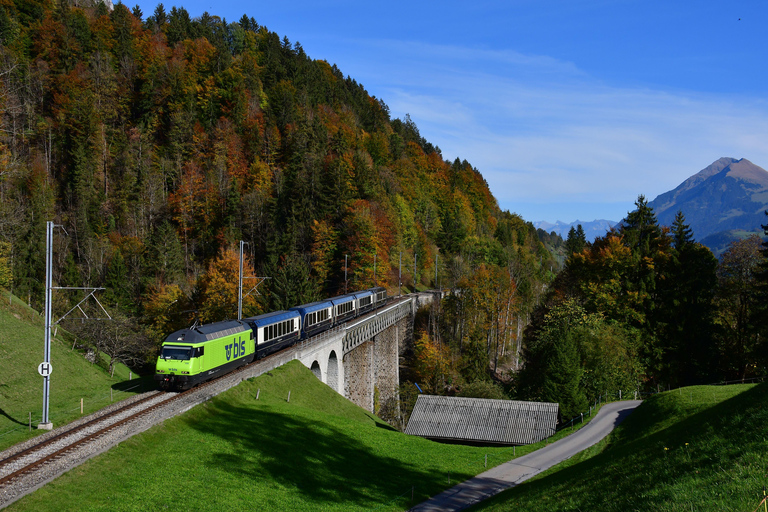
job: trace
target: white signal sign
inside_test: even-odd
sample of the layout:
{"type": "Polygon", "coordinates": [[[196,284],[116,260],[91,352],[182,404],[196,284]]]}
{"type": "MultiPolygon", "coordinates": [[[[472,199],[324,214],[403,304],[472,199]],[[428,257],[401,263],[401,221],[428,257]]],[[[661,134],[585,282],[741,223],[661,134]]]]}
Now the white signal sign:
{"type": "Polygon", "coordinates": [[[48,377],[52,372],[52,366],[50,362],[42,362],[38,367],[38,372],[41,376],[46,377],[48,377]]]}

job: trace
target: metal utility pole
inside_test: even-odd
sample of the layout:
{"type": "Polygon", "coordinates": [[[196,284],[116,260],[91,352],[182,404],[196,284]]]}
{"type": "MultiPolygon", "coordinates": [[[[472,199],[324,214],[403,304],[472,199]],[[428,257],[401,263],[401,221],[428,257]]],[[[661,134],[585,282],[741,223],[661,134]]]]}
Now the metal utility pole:
{"type": "Polygon", "coordinates": [[[378,255],[374,254],[374,288],[376,285],[376,272],[377,256],[378,255]]]}
{"type": "Polygon", "coordinates": [[[49,420],[49,406],[50,374],[52,371],[52,367],[50,363],[51,341],[52,301],[52,271],[53,257],[52,252],[54,223],[51,221],[46,222],[46,270],[45,315],[44,348],[44,359],[38,368],[38,372],[44,377],[43,406],[42,420],[38,428],[49,430],[53,427],[49,420]]]}
{"type": "Polygon", "coordinates": [[[238,314],[237,319],[240,320],[242,319],[242,304],[243,270],[243,259],[244,247],[248,243],[241,240],[239,244],[239,272],[238,295],[238,314]]]}
{"type": "Polygon", "coordinates": [[[414,264],[413,279],[413,283],[414,291],[416,290],[417,278],[416,274],[417,258],[417,254],[415,250],[414,253],[414,264]]]}
{"type": "Polygon", "coordinates": [[[62,225],[55,225],[53,221],[47,221],[46,226],[46,284],[44,317],[45,315],[44,342],[44,360],[38,367],[38,372],[44,379],[42,420],[38,427],[40,429],[52,430],[53,426],[49,419],[50,387],[50,375],[52,371],[51,358],[51,333],[53,325],[57,325],[76,309],[83,313],[84,319],[93,320],[103,320],[99,318],[90,318],[80,306],[92,297],[106,316],[106,319],[113,320],[109,314],[94,295],[96,291],[104,290],[104,288],[84,287],[54,287],[52,283],[53,253],[53,231],[56,226],[64,229],[62,225]],[[78,290],[89,291],[87,295],[55,322],[52,322],[52,292],[54,290],[78,290]]]}
{"type": "Polygon", "coordinates": [[[402,295],[401,294],[402,273],[402,252],[400,252],[399,255],[399,270],[398,291],[398,296],[402,295]]]}
{"type": "Polygon", "coordinates": [[[344,278],[345,284],[345,294],[347,294],[348,293],[347,288],[347,265],[348,255],[345,254],[345,268],[344,272],[345,280],[344,278]]]}
{"type": "Polygon", "coordinates": [[[438,282],[438,274],[439,254],[439,249],[436,253],[435,266],[435,279],[434,286],[436,286],[437,288],[438,282]]]}

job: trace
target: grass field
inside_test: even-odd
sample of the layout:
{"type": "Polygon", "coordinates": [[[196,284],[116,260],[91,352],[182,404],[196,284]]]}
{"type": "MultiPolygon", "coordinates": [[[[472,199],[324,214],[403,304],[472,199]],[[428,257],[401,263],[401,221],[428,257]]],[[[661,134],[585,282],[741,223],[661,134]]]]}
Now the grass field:
{"type": "Polygon", "coordinates": [[[732,511],[753,512],[762,499],[764,486],[768,484],[768,382],[758,385],[704,386],[685,388],[656,395],[647,400],[604,441],[549,471],[533,481],[525,483],[471,509],[475,511],[493,512],[513,510],[538,511],[732,511]]]}
{"type": "MultiPolygon", "coordinates": [[[[0,294],[0,450],[40,433],[36,428],[42,417],[43,379],[36,371],[43,359],[44,339],[44,318],[14,296],[9,299],[8,292],[4,291],[0,294]],[[32,416],[32,433],[28,426],[30,412],[32,416]]],[[[103,367],[88,362],[80,351],[73,349],[74,338],[59,328],[51,344],[51,361],[53,369],[50,379],[49,419],[57,427],[80,417],[80,399],[83,398],[84,410],[86,414],[108,405],[111,399],[117,400],[125,398],[141,389],[142,382],[149,388],[153,383],[137,380],[129,381],[129,371],[123,364],[116,367],[114,376],[110,376],[103,367]]]]}
{"type": "MultiPolygon", "coordinates": [[[[57,510],[191,510],[208,511],[239,510],[326,510],[331,511],[402,510],[484,470],[486,454],[489,467],[512,458],[513,449],[440,444],[399,433],[371,414],[354,405],[323,384],[297,360],[243,384],[180,416],[169,420],[73,470],[8,509],[25,511],[46,510],[55,500],[57,510]]],[[[515,449],[517,457],[538,448],[544,443],[515,449]]]]}

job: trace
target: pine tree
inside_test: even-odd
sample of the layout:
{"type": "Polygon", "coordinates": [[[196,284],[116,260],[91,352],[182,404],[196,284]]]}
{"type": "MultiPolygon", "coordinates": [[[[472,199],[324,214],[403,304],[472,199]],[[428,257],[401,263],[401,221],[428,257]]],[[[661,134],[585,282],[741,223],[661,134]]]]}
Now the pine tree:
{"type": "Polygon", "coordinates": [[[565,244],[566,250],[569,255],[581,253],[587,246],[587,240],[582,225],[578,224],[577,228],[571,227],[568,234],[565,244]]]}
{"type": "Polygon", "coordinates": [[[673,222],[672,231],[674,239],[674,248],[678,250],[682,249],[685,246],[693,241],[692,231],[689,225],[685,224],[685,217],[682,211],[678,211],[673,222]]]}

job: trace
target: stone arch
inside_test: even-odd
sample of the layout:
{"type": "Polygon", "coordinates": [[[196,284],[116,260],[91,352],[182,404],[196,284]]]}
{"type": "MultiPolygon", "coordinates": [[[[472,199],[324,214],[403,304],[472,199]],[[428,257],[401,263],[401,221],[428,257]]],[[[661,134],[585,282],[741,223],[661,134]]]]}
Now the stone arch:
{"type": "Polygon", "coordinates": [[[327,380],[327,384],[333,389],[338,392],[338,367],[338,359],[335,351],[331,351],[329,356],[326,374],[327,380]]]}
{"type": "Polygon", "coordinates": [[[322,382],[322,372],[319,364],[317,360],[314,360],[312,364],[310,369],[317,378],[322,382]]]}

